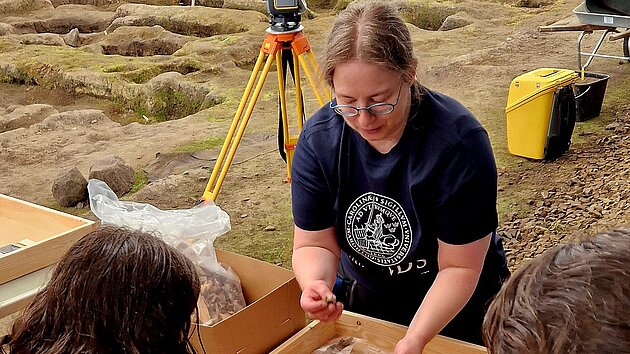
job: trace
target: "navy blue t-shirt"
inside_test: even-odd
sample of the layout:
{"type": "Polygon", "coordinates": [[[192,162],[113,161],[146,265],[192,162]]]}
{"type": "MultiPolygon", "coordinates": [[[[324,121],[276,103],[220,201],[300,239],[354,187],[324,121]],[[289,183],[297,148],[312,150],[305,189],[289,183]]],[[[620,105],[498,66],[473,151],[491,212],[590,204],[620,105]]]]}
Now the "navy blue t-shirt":
{"type": "MultiPolygon", "coordinates": [[[[451,97],[426,89],[421,99],[412,105],[409,119],[399,142],[386,155],[377,151],[328,106],[323,107],[306,122],[300,135],[292,162],[292,202],[294,222],[301,229],[315,231],[335,226],[339,243],[342,250],[341,267],[362,286],[386,297],[395,292],[394,306],[416,309],[437,275],[437,240],[456,245],[469,243],[494,233],[480,280],[502,278],[507,272],[505,256],[499,239],[494,232],[498,224],[496,205],[497,181],[496,166],[487,133],[469,110],[451,97]]],[[[499,289],[493,289],[486,299],[499,289]]]]}

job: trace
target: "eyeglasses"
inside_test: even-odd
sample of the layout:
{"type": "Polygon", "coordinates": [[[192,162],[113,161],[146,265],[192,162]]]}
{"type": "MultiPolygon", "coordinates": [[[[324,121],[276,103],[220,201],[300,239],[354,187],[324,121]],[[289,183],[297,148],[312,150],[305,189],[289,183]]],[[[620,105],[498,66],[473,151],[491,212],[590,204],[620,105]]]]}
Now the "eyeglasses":
{"type": "Polygon", "coordinates": [[[374,115],[385,115],[390,114],[394,110],[396,105],[398,104],[401,91],[404,81],[401,83],[397,97],[394,103],[381,102],[370,105],[366,107],[357,107],[350,105],[333,105],[332,100],[329,104],[330,108],[332,108],[336,113],[341,115],[345,117],[354,117],[358,115],[361,110],[365,110],[374,115]]]}

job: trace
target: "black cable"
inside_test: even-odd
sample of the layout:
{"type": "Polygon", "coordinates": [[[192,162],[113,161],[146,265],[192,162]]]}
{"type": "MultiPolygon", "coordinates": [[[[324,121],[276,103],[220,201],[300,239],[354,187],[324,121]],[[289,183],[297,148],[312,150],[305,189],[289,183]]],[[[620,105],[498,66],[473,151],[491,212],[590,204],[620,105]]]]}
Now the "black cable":
{"type": "MultiPolygon", "coordinates": [[[[196,319],[194,324],[196,324],[195,329],[196,327],[197,337],[199,342],[202,350],[204,354],[207,354],[200,334],[200,330],[199,313],[199,308],[197,304],[196,309],[196,315],[195,317],[196,319]]],[[[196,354],[196,352],[193,347],[193,350],[196,354]]]]}
{"type": "MultiPolygon", "coordinates": [[[[288,66],[294,84],[300,78],[296,78],[294,69],[295,69],[292,50],[290,48],[286,49],[282,48],[281,52],[283,76],[282,80],[286,91],[286,78],[288,73],[287,68],[288,66]]],[[[278,141],[278,150],[282,158],[286,163],[287,159],[284,144],[284,132],[283,125],[281,104],[280,97],[278,97],[278,135],[277,133],[278,141]]],[[[302,92],[300,92],[302,106],[304,106],[304,102],[302,92]]],[[[304,122],[304,112],[302,112],[302,117],[298,117],[304,122]]]]}
{"type": "Polygon", "coordinates": [[[10,335],[4,335],[0,341],[0,353],[4,354],[8,354],[7,353],[4,349],[4,346],[10,344],[8,343],[12,340],[11,339],[10,335]]]}

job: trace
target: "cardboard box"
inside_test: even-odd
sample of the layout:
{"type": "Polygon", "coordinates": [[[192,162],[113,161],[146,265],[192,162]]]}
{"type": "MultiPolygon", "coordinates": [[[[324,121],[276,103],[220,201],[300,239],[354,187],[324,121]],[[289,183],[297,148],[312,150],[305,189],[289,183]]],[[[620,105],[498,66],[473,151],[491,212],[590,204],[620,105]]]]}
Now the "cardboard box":
{"type": "MultiPolygon", "coordinates": [[[[317,321],[312,322],[302,330],[270,353],[273,354],[309,354],[322,346],[332,339],[339,337],[353,337],[365,339],[376,346],[388,352],[393,352],[396,344],[405,335],[407,327],[397,324],[350,312],[346,310],[337,321],[325,323],[317,321]]],[[[487,354],[486,348],[473,344],[437,335],[432,341],[428,343],[423,352],[425,354],[487,354]]]]}
{"type": "Polygon", "coordinates": [[[211,326],[203,325],[194,326],[192,333],[192,341],[195,348],[199,353],[203,353],[200,338],[206,353],[211,354],[250,353],[254,354],[267,353],[281,344],[305,326],[306,322],[305,314],[301,308],[299,302],[301,291],[292,271],[258,260],[226,251],[216,250],[219,261],[229,265],[239,276],[247,305],[244,309],[229,317],[211,326]]]}
{"type": "Polygon", "coordinates": [[[97,226],[95,222],[3,195],[0,195],[0,247],[4,247],[6,253],[0,254],[0,317],[16,311],[24,307],[45,281],[48,268],[53,264],[81,237],[94,230],[97,226]]]}

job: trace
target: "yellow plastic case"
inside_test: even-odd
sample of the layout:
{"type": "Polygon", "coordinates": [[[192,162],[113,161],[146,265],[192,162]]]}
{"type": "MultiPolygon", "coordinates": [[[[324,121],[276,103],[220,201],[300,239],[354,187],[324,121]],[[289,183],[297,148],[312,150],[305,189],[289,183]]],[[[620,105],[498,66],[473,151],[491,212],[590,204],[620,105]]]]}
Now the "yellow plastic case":
{"type": "Polygon", "coordinates": [[[573,84],[578,79],[578,74],[572,70],[551,68],[541,68],[519,76],[511,81],[506,108],[507,122],[507,133],[508,149],[511,154],[533,159],[543,159],[545,155],[545,149],[549,132],[555,92],[558,88],[573,84]]]}

